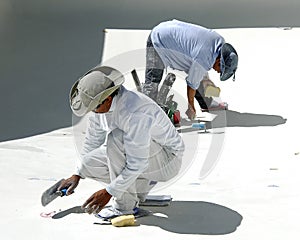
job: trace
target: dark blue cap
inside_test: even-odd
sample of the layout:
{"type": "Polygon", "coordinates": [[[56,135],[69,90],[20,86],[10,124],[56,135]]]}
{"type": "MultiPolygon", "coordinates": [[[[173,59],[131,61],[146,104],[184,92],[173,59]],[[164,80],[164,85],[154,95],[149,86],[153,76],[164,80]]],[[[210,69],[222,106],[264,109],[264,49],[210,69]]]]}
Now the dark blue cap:
{"type": "Polygon", "coordinates": [[[235,79],[235,73],[237,69],[238,63],[238,56],[236,51],[231,44],[227,43],[226,43],[222,46],[221,50],[220,69],[221,69],[220,80],[223,81],[227,80],[228,79],[232,76],[234,76],[233,79],[234,81],[235,79]]]}

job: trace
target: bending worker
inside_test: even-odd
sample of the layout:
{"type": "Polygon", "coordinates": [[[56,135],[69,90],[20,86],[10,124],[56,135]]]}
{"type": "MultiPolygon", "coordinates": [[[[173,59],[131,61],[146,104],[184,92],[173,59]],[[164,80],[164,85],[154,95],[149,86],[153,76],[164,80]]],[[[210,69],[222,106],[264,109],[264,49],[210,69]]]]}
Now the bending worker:
{"type": "MultiPolygon", "coordinates": [[[[172,20],[161,23],[153,28],[147,41],[146,65],[145,82],[143,88],[143,92],[151,98],[155,100],[157,96],[158,86],[162,78],[163,74],[165,68],[169,67],[176,70],[184,71],[187,75],[186,79],[187,87],[188,110],[187,113],[190,119],[196,116],[196,112],[194,105],[194,99],[196,92],[200,86],[200,83],[207,73],[212,68],[220,74],[220,80],[225,81],[235,74],[238,62],[238,56],[236,51],[229,43],[225,43],[224,38],[214,31],[197,25],[176,20],[172,20]]],[[[218,92],[213,90],[209,95],[218,97],[218,92]]],[[[215,87],[214,83],[209,85],[215,87]]],[[[206,108],[203,104],[202,108],[206,108]]]]}
{"type": "Polygon", "coordinates": [[[176,176],[180,170],[184,148],[183,141],[168,117],[156,103],[141,93],[136,93],[128,90],[123,86],[124,78],[120,72],[110,67],[100,66],[91,70],[73,85],[70,94],[70,104],[75,115],[82,116],[89,113],[87,129],[82,151],[80,164],[77,168],[77,172],[62,183],[59,189],[67,188],[67,195],[71,195],[81,179],[90,178],[105,183],[105,188],[99,190],[92,194],[82,206],[89,213],[99,213],[101,217],[108,217],[134,213],[140,202],[145,200],[147,194],[153,188],[157,182],[165,182],[176,176]],[[112,206],[102,209],[111,200],[112,206]]]}

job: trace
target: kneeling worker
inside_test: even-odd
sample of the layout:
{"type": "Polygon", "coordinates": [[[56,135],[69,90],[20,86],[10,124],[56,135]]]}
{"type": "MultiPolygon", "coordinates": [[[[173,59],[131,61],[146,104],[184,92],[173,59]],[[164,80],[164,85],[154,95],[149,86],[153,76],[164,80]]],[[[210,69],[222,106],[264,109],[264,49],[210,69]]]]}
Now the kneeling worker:
{"type": "Polygon", "coordinates": [[[100,66],[91,70],[74,84],[70,93],[70,103],[73,113],[79,117],[89,113],[87,129],[82,151],[80,163],[75,174],[63,181],[59,189],[67,188],[67,195],[71,195],[81,179],[90,178],[105,183],[105,188],[99,190],[92,194],[82,206],[89,213],[98,213],[103,217],[115,216],[133,213],[140,201],[144,201],[147,195],[157,182],[165,182],[175,177],[180,170],[184,148],[183,140],[167,116],[157,104],[143,94],[130,91],[123,86],[124,78],[120,72],[110,67],[100,66]],[[110,207],[104,208],[111,198],[113,203],[110,207]]]}

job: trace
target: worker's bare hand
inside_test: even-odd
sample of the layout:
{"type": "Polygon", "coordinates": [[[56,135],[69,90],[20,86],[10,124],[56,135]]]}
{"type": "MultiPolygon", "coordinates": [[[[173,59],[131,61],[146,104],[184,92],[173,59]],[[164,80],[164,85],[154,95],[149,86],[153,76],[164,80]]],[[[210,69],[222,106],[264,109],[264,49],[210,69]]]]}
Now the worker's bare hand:
{"type": "Polygon", "coordinates": [[[95,213],[99,213],[102,208],[107,204],[112,196],[105,190],[107,189],[101,189],[93,194],[82,206],[82,209],[85,209],[85,212],[90,213],[88,214],[95,213]]]}
{"type": "Polygon", "coordinates": [[[69,178],[64,180],[58,188],[57,190],[59,191],[63,189],[67,189],[66,195],[70,195],[70,194],[74,193],[74,189],[78,186],[80,178],[81,177],[77,175],[73,175],[69,178]]]}
{"type": "Polygon", "coordinates": [[[185,112],[188,117],[190,120],[194,120],[196,117],[196,111],[194,106],[189,105],[189,106],[186,112],[185,112]]]}

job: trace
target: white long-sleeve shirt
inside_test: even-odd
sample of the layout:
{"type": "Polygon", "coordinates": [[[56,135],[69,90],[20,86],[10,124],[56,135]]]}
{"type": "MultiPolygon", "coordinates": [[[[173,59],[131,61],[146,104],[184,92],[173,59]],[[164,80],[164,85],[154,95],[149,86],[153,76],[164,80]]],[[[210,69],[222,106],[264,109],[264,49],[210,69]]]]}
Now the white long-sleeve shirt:
{"type": "Polygon", "coordinates": [[[147,169],[149,153],[150,141],[153,140],[175,155],[180,154],[184,151],[184,142],[167,116],[157,104],[143,94],[129,91],[122,85],[118,94],[113,98],[113,102],[109,112],[104,114],[91,113],[89,120],[86,136],[83,148],[83,155],[104,144],[108,133],[116,128],[124,131],[124,146],[126,157],[126,165],[121,174],[106,187],[107,191],[113,196],[120,197],[137,178],[143,172],[147,169]]]}
{"type": "Polygon", "coordinates": [[[221,47],[225,42],[224,38],[214,31],[195,24],[187,23],[181,21],[175,20],[163,22],[152,29],[151,34],[151,38],[154,48],[158,53],[166,67],[170,67],[177,70],[183,71],[188,75],[186,79],[187,85],[194,89],[198,88],[203,77],[212,67],[221,51],[221,47]]]}

